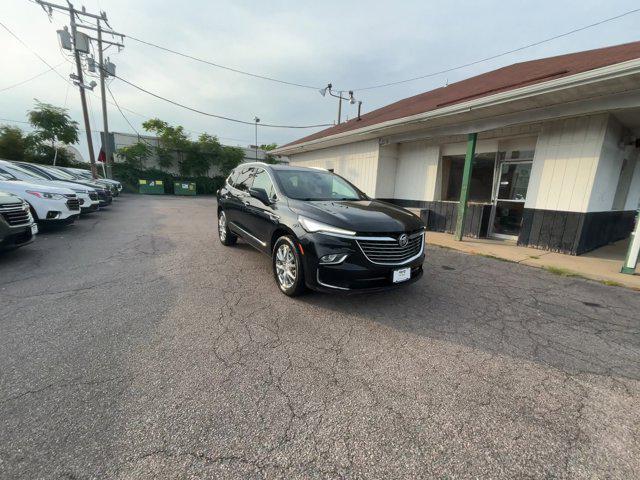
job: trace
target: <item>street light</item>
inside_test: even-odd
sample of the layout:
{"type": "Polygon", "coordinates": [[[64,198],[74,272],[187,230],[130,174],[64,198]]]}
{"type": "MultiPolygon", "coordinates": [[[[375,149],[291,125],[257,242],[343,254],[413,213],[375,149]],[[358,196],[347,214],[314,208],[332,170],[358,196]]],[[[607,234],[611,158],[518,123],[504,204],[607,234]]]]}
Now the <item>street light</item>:
{"type": "Polygon", "coordinates": [[[256,116],[255,118],[254,116],[255,128],[255,158],[257,162],[258,160],[258,124],[260,121],[260,119],[256,116]]]}
{"type": "Polygon", "coordinates": [[[354,96],[354,91],[348,91],[348,97],[343,97],[344,91],[340,91],[334,94],[332,90],[332,84],[330,83],[324,88],[319,90],[319,93],[324,97],[327,92],[331,96],[338,98],[338,111],[337,124],[341,123],[342,100],[348,100],[350,104],[354,105],[357,101],[354,96]]]}

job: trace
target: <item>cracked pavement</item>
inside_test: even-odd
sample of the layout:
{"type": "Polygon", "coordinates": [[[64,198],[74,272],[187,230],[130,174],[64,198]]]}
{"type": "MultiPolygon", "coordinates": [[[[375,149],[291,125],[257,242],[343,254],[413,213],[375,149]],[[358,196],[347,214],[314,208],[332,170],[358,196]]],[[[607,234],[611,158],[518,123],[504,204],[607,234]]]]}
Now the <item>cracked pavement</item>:
{"type": "Polygon", "coordinates": [[[149,197],[127,195],[109,209],[82,219],[70,228],[44,233],[31,245],[0,257],[0,478],[137,479],[170,478],[405,479],[424,478],[640,478],[640,294],[575,278],[558,277],[541,270],[438,248],[427,248],[426,274],[420,282],[385,294],[347,297],[313,294],[292,300],[279,293],[272,278],[269,259],[242,243],[232,248],[222,247],[216,238],[215,200],[211,198],[149,197]]]}

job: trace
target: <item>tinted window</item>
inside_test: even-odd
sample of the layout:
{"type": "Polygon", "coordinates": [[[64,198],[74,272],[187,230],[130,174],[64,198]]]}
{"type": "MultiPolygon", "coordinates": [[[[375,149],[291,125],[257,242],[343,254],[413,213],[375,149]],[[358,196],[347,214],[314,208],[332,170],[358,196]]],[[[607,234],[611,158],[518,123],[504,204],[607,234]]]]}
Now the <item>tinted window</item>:
{"type": "Polygon", "coordinates": [[[302,200],[352,200],[367,199],[365,195],[344,179],[327,171],[299,170],[275,170],[275,173],[284,192],[290,198],[302,200]]]}
{"type": "Polygon", "coordinates": [[[254,178],[252,188],[260,188],[265,190],[269,198],[274,198],[276,194],[273,184],[268,174],[265,170],[261,169],[254,175],[254,178]]]}
{"type": "Polygon", "coordinates": [[[243,167],[239,172],[237,177],[234,181],[234,187],[238,189],[243,191],[247,191],[251,187],[253,168],[249,167],[243,167]]]}

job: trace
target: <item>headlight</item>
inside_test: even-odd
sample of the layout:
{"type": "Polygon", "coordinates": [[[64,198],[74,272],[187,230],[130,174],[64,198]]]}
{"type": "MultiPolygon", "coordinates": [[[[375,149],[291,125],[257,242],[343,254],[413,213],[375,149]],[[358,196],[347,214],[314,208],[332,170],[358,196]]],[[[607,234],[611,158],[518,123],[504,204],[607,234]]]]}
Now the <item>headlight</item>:
{"type": "Polygon", "coordinates": [[[332,234],[351,236],[355,236],[356,232],[328,225],[299,215],[298,220],[306,232],[313,233],[318,232],[332,234]]]}
{"type": "Polygon", "coordinates": [[[74,192],[77,193],[85,194],[89,192],[88,191],[83,189],[73,189],[74,192]]]}
{"type": "Polygon", "coordinates": [[[25,192],[33,195],[39,198],[52,199],[65,199],[64,195],[43,191],[27,191],[25,192]]]}

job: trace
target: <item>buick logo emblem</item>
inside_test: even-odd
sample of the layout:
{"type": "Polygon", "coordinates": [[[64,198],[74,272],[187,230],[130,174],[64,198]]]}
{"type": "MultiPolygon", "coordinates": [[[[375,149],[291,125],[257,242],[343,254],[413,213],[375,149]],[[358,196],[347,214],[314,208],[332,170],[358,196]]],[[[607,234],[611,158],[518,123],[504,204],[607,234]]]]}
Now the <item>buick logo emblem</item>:
{"type": "Polygon", "coordinates": [[[406,234],[402,234],[398,239],[398,243],[400,247],[406,247],[408,243],[408,237],[406,234]]]}

